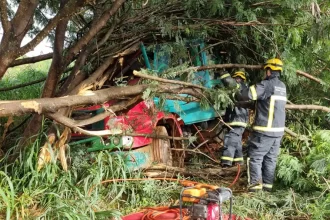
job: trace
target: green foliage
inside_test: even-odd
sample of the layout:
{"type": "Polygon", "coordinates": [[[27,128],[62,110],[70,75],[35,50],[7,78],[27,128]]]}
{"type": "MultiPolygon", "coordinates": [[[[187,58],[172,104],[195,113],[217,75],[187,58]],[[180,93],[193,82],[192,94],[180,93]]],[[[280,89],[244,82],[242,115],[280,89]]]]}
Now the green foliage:
{"type": "MultiPolygon", "coordinates": [[[[233,209],[235,214],[242,217],[253,217],[253,219],[262,219],[260,220],[276,219],[280,220],[290,216],[297,216],[306,217],[309,213],[306,207],[306,198],[298,194],[296,194],[291,190],[281,190],[274,193],[260,192],[253,194],[241,194],[238,196],[234,197],[234,207],[233,209]]],[[[228,205],[226,205],[224,210],[228,212],[228,205]]]]}
{"type": "Polygon", "coordinates": [[[308,197],[306,205],[308,212],[304,212],[311,214],[314,219],[326,219],[329,215],[329,193],[330,159],[329,155],[330,147],[330,130],[322,130],[315,132],[312,138],[312,143],[308,148],[304,148],[306,152],[302,152],[302,157],[292,155],[299,155],[295,151],[301,148],[288,147],[281,154],[279,158],[277,172],[278,183],[283,186],[293,188],[303,196],[308,197]]]}
{"type": "Polygon", "coordinates": [[[99,153],[87,154],[83,149],[83,145],[71,150],[70,155],[72,159],[70,170],[66,172],[56,164],[56,155],[52,155],[52,162],[39,171],[37,169],[38,154],[41,142],[37,141],[24,152],[20,156],[13,164],[9,164],[6,157],[1,160],[0,201],[0,213],[5,215],[0,217],[2,219],[7,215],[7,219],[19,218],[36,219],[98,219],[116,217],[145,206],[151,206],[157,204],[162,204],[178,194],[177,184],[149,180],[141,181],[120,181],[102,185],[100,181],[108,179],[137,178],[143,177],[139,172],[131,172],[125,165],[125,159],[121,156],[104,151],[99,153]],[[154,194],[156,188],[158,193],[154,194]]]}
{"type": "MultiPolygon", "coordinates": [[[[34,81],[43,78],[47,75],[48,70],[50,66],[50,59],[36,64],[32,64],[14,67],[9,69],[7,73],[0,82],[0,88],[5,88],[17,85],[34,81]]],[[[25,87],[18,89],[8,91],[0,92],[0,100],[11,100],[28,99],[39,98],[42,91],[42,83],[35,84],[25,87]]]]}

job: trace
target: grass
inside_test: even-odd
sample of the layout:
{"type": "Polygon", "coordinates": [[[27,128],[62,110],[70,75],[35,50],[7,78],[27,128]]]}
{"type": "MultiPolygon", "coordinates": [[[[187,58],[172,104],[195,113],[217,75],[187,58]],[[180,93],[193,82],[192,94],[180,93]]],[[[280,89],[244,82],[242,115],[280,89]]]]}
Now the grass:
{"type": "MultiPolygon", "coordinates": [[[[13,68],[9,68],[7,72],[4,76],[0,81],[0,88],[6,88],[33,81],[40,79],[46,76],[51,62],[50,60],[46,60],[38,63],[19,66],[13,68]]],[[[0,100],[23,100],[28,99],[39,98],[42,92],[44,82],[43,82],[21,88],[8,91],[0,91],[0,100]]],[[[21,128],[14,132],[10,132],[10,140],[7,139],[5,144],[12,146],[15,144],[17,138],[22,134],[24,127],[19,127],[21,128]]],[[[9,131],[18,126],[29,116],[22,116],[14,117],[14,123],[10,127],[9,131]]],[[[0,119],[0,134],[3,134],[4,130],[4,125],[9,118],[5,117],[0,119]]]]}
{"type": "MultiPolygon", "coordinates": [[[[173,204],[179,197],[180,186],[175,182],[165,182],[148,180],[142,181],[132,181],[116,182],[109,184],[100,185],[99,181],[107,179],[136,178],[144,177],[140,172],[132,172],[128,170],[121,156],[111,154],[106,151],[89,154],[82,145],[70,150],[71,166],[69,172],[64,172],[58,164],[54,156],[51,163],[38,172],[36,168],[40,144],[39,139],[24,151],[15,163],[9,164],[6,160],[6,156],[0,163],[0,219],[103,219],[118,218],[123,215],[136,211],[143,207],[148,207],[173,204]],[[92,186],[96,188],[89,193],[92,186]]],[[[307,217],[311,219],[326,219],[328,206],[324,203],[317,204],[316,200],[310,201],[311,195],[304,195],[287,188],[273,193],[262,192],[254,194],[235,194],[233,213],[243,217],[252,217],[256,219],[283,219],[292,216],[307,217]],[[325,210],[319,210],[322,206],[325,210]]],[[[224,211],[228,212],[228,202],[222,206],[224,211]]]]}
{"type": "Polygon", "coordinates": [[[0,209],[3,219],[42,219],[101,219],[101,216],[108,218],[115,217],[137,210],[141,207],[152,206],[160,204],[166,204],[174,197],[178,197],[178,185],[172,182],[170,183],[149,180],[136,182],[116,182],[112,184],[99,185],[99,181],[107,179],[130,178],[141,178],[140,172],[130,172],[127,168],[122,157],[117,155],[112,155],[107,152],[101,152],[94,154],[87,154],[82,148],[76,148],[71,151],[72,163],[70,170],[66,173],[57,165],[55,157],[52,160],[53,162],[40,171],[36,170],[40,142],[36,141],[32,146],[28,147],[26,151],[22,153],[18,160],[12,164],[8,164],[5,157],[1,162],[0,179],[0,209]],[[92,186],[96,186],[90,195],[89,191],[92,186]]]}
{"type": "MultiPolygon", "coordinates": [[[[46,76],[50,65],[50,59],[45,61],[34,64],[30,64],[19,66],[12,68],[10,68],[0,82],[0,88],[5,88],[32,81],[40,79],[46,76]]],[[[28,99],[39,98],[42,91],[42,86],[44,82],[18,89],[8,91],[0,92],[0,100],[9,100],[28,99]]]]}

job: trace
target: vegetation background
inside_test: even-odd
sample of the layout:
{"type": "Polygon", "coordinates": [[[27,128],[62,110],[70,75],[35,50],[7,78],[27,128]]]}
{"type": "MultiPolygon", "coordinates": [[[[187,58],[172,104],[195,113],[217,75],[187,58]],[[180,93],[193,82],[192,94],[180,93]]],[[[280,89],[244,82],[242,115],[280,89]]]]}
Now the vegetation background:
{"type": "MultiPolygon", "coordinates": [[[[288,88],[290,101],[296,104],[329,106],[330,62],[330,1],[296,0],[259,1],[193,0],[169,1],[156,0],[142,1],[74,1],[27,1],[0,1],[1,26],[4,32],[0,45],[0,100],[19,100],[67,95],[85,81],[99,90],[97,80],[102,76],[109,76],[106,70],[113,68],[121,61],[116,55],[126,52],[138,42],[143,41],[149,46],[156,42],[168,43],[168,50],[178,57],[173,57],[172,69],[161,77],[174,78],[176,70],[185,70],[189,64],[178,65],[177,60],[185,55],[184,40],[188,38],[203,38],[210,46],[215,44],[228,54],[218,63],[262,64],[267,58],[277,56],[285,62],[283,78],[288,88]],[[32,48],[47,36],[55,46],[50,60],[11,68],[10,66],[32,48]],[[7,92],[1,89],[47,77],[46,81],[7,92]],[[302,70],[319,79],[320,83],[297,75],[296,70],[302,70]],[[21,46],[22,38],[29,35],[36,40],[26,46],[21,46]],[[70,82],[77,87],[72,88],[66,87],[70,82]],[[29,4],[29,10],[19,9],[29,4]],[[72,75],[80,76],[73,80],[72,75]]],[[[129,181],[110,184],[100,184],[101,180],[143,177],[141,172],[129,172],[122,159],[105,152],[87,154],[83,145],[68,149],[71,166],[68,172],[63,171],[52,153],[52,162],[39,172],[37,168],[38,154],[53,122],[45,115],[29,114],[13,117],[14,122],[1,140],[0,179],[0,219],[107,219],[120,216],[143,207],[173,203],[177,200],[180,187],[176,182],[146,181],[129,181]],[[33,142],[19,147],[17,141],[25,138],[26,131],[37,131],[27,137],[36,137],[33,142]],[[11,160],[11,154],[20,149],[16,160],[11,160]]],[[[236,193],[234,203],[234,212],[239,215],[259,219],[330,219],[330,111],[304,110],[287,110],[287,127],[296,132],[298,137],[284,136],[277,169],[275,191],[271,194],[262,192],[255,195],[236,193]]],[[[216,108],[222,108],[230,104],[227,92],[220,90],[211,90],[204,93],[216,108]]],[[[251,85],[260,80],[261,75],[258,70],[247,69],[251,85]]],[[[0,116],[0,134],[4,133],[8,116],[0,116]]],[[[121,77],[109,81],[123,85],[121,77]]],[[[218,52],[209,46],[207,53],[211,55],[218,52]]],[[[150,88],[146,97],[154,94],[150,88]]],[[[210,103],[202,100],[204,106],[210,103]]],[[[185,79],[190,82],[191,77],[185,79]]]]}

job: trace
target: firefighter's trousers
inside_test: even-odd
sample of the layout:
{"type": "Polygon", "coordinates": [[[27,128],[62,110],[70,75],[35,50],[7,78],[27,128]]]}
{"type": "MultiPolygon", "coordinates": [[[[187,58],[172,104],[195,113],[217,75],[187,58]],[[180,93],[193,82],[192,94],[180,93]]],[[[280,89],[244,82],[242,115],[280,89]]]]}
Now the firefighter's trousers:
{"type": "Polygon", "coordinates": [[[221,164],[230,166],[234,163],[232,162],[243,164],[242,142],[242,135],[245,129],[245,127],[234,126],[233,129],[228,132],[225,136],[224,141],[224,145],[221,158],[221,164]]]}
{"type": "Polygon", "coordinates": [[[249,183],[252,190],[255,189],[255,190],[262,189],[267,190],[271,190],[273,185],[276,165],[278,155],[282,137],[271,137],[267,136],[254,132],[253,131],[248,142],[248,167],[249,183]]]}

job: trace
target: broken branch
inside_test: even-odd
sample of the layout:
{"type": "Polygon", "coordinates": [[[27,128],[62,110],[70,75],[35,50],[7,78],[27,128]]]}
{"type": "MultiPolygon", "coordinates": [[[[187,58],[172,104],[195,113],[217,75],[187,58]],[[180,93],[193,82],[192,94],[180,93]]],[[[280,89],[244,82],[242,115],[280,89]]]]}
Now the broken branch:
{"type": "Polygon", "coordinates": [[[143,74],[142,73],[135,70],[134,69],[133,74],[136,76],[147,79],[158,81],[160,82],[173,84],[182,85],[186,86],[193,87],[205,90],[207,89],[206,87],[194,84],[181,81],[175,80],[171,80],[162,78],[155,76],[154,76],[143,74]]]}
{"type": "Polygon", "coordinates": [[[138,96],[130,99],[126,102],[119,103],[115,105],[108,107],[111,111],[106,111],[91,118],[83,120],[77,121],[76,120],[75,126],[77,126],[79,127],[94,123],[104,119],[105,118],[109,116],[114,114],[116,112],[126,109],[135,104],[142,99],[140,95],[138,96]]]}
{"type": "Polygon", "coordinates": [[[155,165],[148,168],[147,168],[145,173],[144,174],[150,177],[154,177],[162,173],[160,173],[154,172],[157,171],[162,171],[167,173],[167,176],[169,176],[169,173],[180,174],[184,176],[193,176],[205,179],[214,178],[225,177],[229,176],[231,177],[237,173],[237,167],[233,167],[225,169],[217,168],[207,168],[200,170],[202,169],[183,168],[168,166],[164,166],[166,165],[158,164],[160,165],[155,165]]]}
{"type": "Polygon", "coordinates": [[[319,79],[309,74],[299,70],[297,70],[296,73],[298,75],[303,76],[320,84],[323,82],[319,79]]]}
{"type": "MultiPolygon", "coordinates": [[[[96,91],[86,91],[79,95],[75,95],[56,98],[42,98],[29,100],[7,101],[0,101],[0,117],[12,115],[20,115],[28,113],[53,113],[62,108],[77,106],[81,105],[100,104],[110,100],[142,94],[151,85],[134,85],[136,86],[118,87],[113,87],[96,91]]],[[[180,86],[164,85],[158,85],[154,89],[155,93],[166,93],[183,94],[187,94],[192,95],[198,98],[201,97],[194,90],[180,86]]]]}
{"type": "Polygon", "coordinates": [[[285,132],[291,136],[300,140],[304,140],[302,141],[306,140],[309,140],[306,136],[302,135],[300,135],[287,128],[285,128],[285,132]]]}
{"type": "Polygon", "coordinates": [[[9,67],[13,67],[26,64],[34,63],[49,59],[51,59],[53,57],[53,53],[50,53],[46,54],[33,57],[24,58],[22,59],[18,59],[12,62],[9,66],[9,67]]]}
{"type": "Polygon", "coordinates": [[[286,109],[290,109],[307,110],[319,110],[327,112],[330,112],[330,108],[324,106],[314,105],[299,105],[287,104],[286,107],[286,109]]]}

